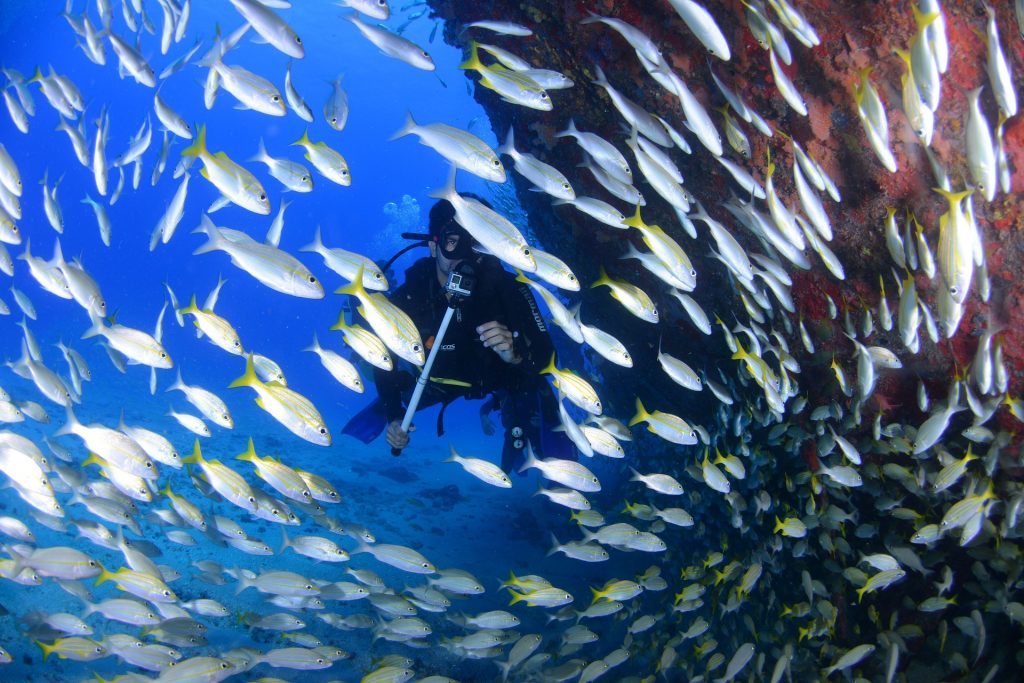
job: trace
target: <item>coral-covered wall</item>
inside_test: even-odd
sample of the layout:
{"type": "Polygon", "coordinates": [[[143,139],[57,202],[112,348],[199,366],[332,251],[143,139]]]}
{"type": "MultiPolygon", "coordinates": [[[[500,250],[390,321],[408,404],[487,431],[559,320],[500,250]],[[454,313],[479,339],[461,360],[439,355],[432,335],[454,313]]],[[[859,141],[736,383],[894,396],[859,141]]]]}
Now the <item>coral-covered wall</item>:
{"type": "MultiPolygon", "coordinates": [[[[813,254],[810,272],[791,268],[794,299],[818,345],[814,357],[805,354],[795,333],[789,336],[790,348],[804,366],[800,384],[814,395],[836,391],[829,365],[834,354],[853,373],[850,345],[841,333],[844,307],[859,329],[865,306],[878,311],[880,274],[884,277],[889,306],[896,313],[897,287],[881,230],[888,206],[917,215],[933,253],[937,253],[938,220],[947,203],[930,189],[936,184],[927,159],[902,110],[900,84],[904,66],[894,49],[907,49],[917,27],[908,2],[893,0],[854,2],[815,0],[795,2],[822,38],[820,46],[809,50],[786,33],[794,58],[786,71],[807,103],[808,117],[797,116],[778,92],[766,52],[750,33],[740,0],[705,1],[728,40],[733,54],[728,63],[710,57],[666,0],[520,3],[506,0],[448,0],[429,3],[446,22],[447,40],[466,45],[465,22],[499,18],[531,26],[535,35],[522,39],[471,31],[473,37],[506,47],[539,67],[560,70],[577,82],[573,89],[552,91],[553,111],[539,112],[513,106],[477,84],[476,95],[487,109],[499,140],[514,126],[517,146],[562,169],[582,194],[608,198],[587,174],[575,168],[581,153],[570,141],[553,137],[573,117],[578,127],[615,141],[628,158],[622,121],[603,90],[591,84],[598,63],[616,89],[684,131],[679,101],[645,73],[628,42],[605,25],[579,23],[590,12],[616,17],[651,35],[672,67],[708,109],[725,104],[709,73],[709,60],[719,76],[776,130],[792,136],[836,179],[843,201],[825,203],[836,235],[829,245],[845,266],[846,281],[836,280],[813,254]],[[886,106],[897,172],[889,173],[873,153],[857,116],[853,88],[866,67],[886,106]],[[836,301],[841,312],[834,322],[827,318],[826,293],[836,301]]],[[[1020,394],[1023,358],[1024,282],[1020,276],[1024,201],[1024,117],[1018,115],[1005,124],[1005,145],[1013,176],[1013,193],[999,193],[991,204],[976,196],[974,210],[983,228],[992,298],[985,304],[973,288],[956,336],[933,345],[922,328],[920,353],[906,353],[895,331],[872,339],[899,352],[905,369],[887,375],[879,389],[879,407],[915,404],[914,391],[920,376],[933,396],[944,395],[954,371],[969,367],[982,332],[991,324],[1001,326],[1004,356],[1011,373],[1011,395],[1020,394]]],[[[944,75],[932,146],[956,189],[970,181],[964,150],[968,90],[984,85],[981,106],[994,129],[998,112],[985,69],[985,9],[980,1],[943,1],[951,58],[949,71],[944,75]]],[[[555,207],[513,173],[533,230],[543,247],[567,259],[584,283],[597,277],[597,263],[605,263],[611,273],[657,292],[658,286],[636,261],[617,261],[626,238],[640,243],[638,233],[604,229],[567,207],[555,207]]],[[[646,222],[660,224],[685,247],[699,272],[695,299],[730,323],[747,318],[726,282],[724,268],[708,256],[709,237],[701,224],[696,242],[687,237],[669,206],[640,181],[639,186],[649,201],[643,212],[646,222]]],[[[749,249],[758,245],[718,204],[736,187],[712,156],[689,134],[693,155],[675,153],[689,191],[749,249]]],[[[742,123],[753,149],[748,162],[726,147],[726,156],[747,166],[756,179],[764,180],[768,151],[778,165],[773,182],[790,207],[800,207],[791,178],[792,150],[782,134],[768,138],[742,123]]],[[[660,334],[673,334],[673,345],[687,345],[710,365],[723,350],[678,321],[678,308],[661,296],[659,307],[674,311],[657,330],[637,330],[634,322],[613,331],[653,350],[660,334]]],[[[1003,49],[1011,62],[1018,92],[1024,75],[1024,43],[1010,2],[996,3],[1003,49]]],[[[934,308],[934,290],[943,284],[939,273],[931,281],[918,271],[915,282],[923,300],[934,308]]],[[[584,317],[601,316],[602,306],[592,293],[584,297],[584,317]]],[[[612,377],[631,383],[630,373],[609,368],[612,377]]],[[[721,132],[722,114],[711,112],[721,132]]]]}

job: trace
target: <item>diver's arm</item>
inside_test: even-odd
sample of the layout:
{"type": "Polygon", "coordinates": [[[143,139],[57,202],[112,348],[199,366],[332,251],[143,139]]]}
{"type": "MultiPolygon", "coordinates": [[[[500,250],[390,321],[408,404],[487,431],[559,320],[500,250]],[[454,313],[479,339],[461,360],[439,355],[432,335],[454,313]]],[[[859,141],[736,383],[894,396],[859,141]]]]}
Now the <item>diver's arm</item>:
{"type": "Polygon", "coordinates": [[[520,360],[514,366],[517,371],[531,375],[538,374],[548,363],[555,350],[539,307],[528,286],[514,281],[509,278],[508,283],[509,294],[505,297],[509,329],[516,335],[513,344],[515,354],[520,360]]]}

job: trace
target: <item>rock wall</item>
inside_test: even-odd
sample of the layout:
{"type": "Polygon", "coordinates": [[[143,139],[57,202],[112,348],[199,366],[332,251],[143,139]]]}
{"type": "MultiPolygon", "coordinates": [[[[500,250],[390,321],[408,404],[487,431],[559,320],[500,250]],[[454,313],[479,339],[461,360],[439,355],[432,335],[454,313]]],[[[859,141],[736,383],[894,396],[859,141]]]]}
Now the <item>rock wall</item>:
{"type": "MultiPolygon", "coordinates": [[[[792,136],[836,180],[842,202],[824,201],[835,233],[829,246],[845,268],[844,282],[829,273],[814,253],[810,271],[789,267],[797,309],[815,340],[816,353],[805,353],[794,328],[786,336],[803,369],[799,380],[815,405],[838,390],[829,366],[834,356],[855,377],[851,345],[842,334],[844,310],[860,329],[865,307],[872,309],[876,333],[871,340],[898,352],[905,368],[885,374],[873,404],[880,411],[904,405],[903,419],[918,423],[915,394],[919,377],[933,397],[944,396],[953,374],[970,367],[980,338],[988,325],[999,326],[1013,396],[1021,393],[1024,285],[1020,276],[1024,199],[1024,122],[1019,114],[1004,125],[1004,143],[1012,174],[1012,193],[999,193],[991,203],[976,195],[973,208],[983,229],[991,295],[986,303],[973,286],[956,334],[935,344],[921,330],[921,351],[913,355],[901,346],[897,332],[881,333],[878,325],[879,277],[883,278],[890,308],[895,314],[897,302],[894,264],[886,250],[882,225],[890,206],[902,220],[908,210],[916,216],[934,255],[938,247],[938,222],[947,202],[930,189],[937,184],[925,153],[901,108],[900,78],[905,69],[895,49],[907,49],[917,29],[908,3],[891,0],[848,2],[813,0],[796,3],[822,40],[810,50],[785,33],[794,58],[785,71],[807,103],[808,116],[799,116],[780,95],[765,49],[753,37],[740,0],[705,2],[732,47],[728,63],[709,56],[667,1],[534,2],[445,0],[430,2],[434,12],[446,20],[446,39],[465,46],[470,36],[505,47],[539,67],[559,70],[575,80],[575,88],[552,91],[553,111],[539,112],[514,106],[478,84],[475,95],[487,110],[499,140],[513,127],[517,146],[564,171],[579,194],[609,198],[587,173],[575,168],[582,153],[569,139],[554,137],[573,118],[577,126],[614,141],[633,163],[624,143],[623,121],[602,89],[592,85],[597,63],[618,90],[685,133],[694,153],[672,152],[684,175],[684,186],[750,250],[759,246],[718,204],[738,186],[684,126],[678,99],[645,73],[631,46],[617,33],[601,23],[580,24],[589,12],[622,19],[652,37],[669,63],[709,111],[726,103],[711,77],[709,66],[777,132],[771,139],[739,120],[752,148],[748,161],[726,146],[726,157],[746,166],[758,181],[764,181],[769,153],[778,167],[773,177],[778,192],[792,209],[800,206],[792,181],[793,147],[781,133],[792,136]],[[886,107],[897,172],[887,172],[871,149],[858,116],[853,92],[861,70],[866,68],[886,107]],[[505,19],[532,27],[535,35],[521,39],[464,28],[464,24],[478,19],[505,19]],[[839,305],[838,318],[829,319],[826,293],[839,305]]],[[[955,0],[943,2],[951,60],[942,87],[931,148],[946,169],[955,190],[970,182],[965,152],[967,91],[982,85],[981,106],[994,130],[998,112],[986,72],[985,11],[981,2],[955,0]]],[[[569,260],[584,284],[597,278],[598,264],[653,293],[665,290],[634,261],[619,261],[626,239],[640,245],[639,233],[606,229],[569,207],[552,207],[548,197],[529,190],[527,181],[512,173],[534,231],[544,248],[569,260]]],[[[724,362],[725,345],[709,342],[682,319],[679,307],[662,294],[655,297],[665,314],[659,329],[622,318],[604,289],[583,295],[584,319],[597,320],[640,349],[635,355],[653,355],[660,334],[709,369],[724,362]]],[[[672,209],[649,187],[637,180],[649,204],[642,209],[645,222],[659,224],[683,245],[699,273],[695,299],[729,323],[748,320],[721,264],[708,256],[711,240],[700,222],[697,241],[687,237],[672,209]]],[[[1001,2],[996,9],[1002,47],[1012,65],[1017,92],[1024,76],[1024,43],[1010,2],[1001,2]]],[[[935,311],[935,289],[943,285],[941,273],[929,278],[918,269],[914,279],[923,300],[935,311]]],[[[606,377],[638,391],[636,373],[603,366],[606,377]]],[[[699,413],[704,404],[675,393],[673,401],[699,413]]],[[[671,388],[647,377],[642,384],[648,390],[671,392],[671,388]]],[[[1004,427],[1015,423],[1003,410],[999,417],[1004,427]]],[[[712,112],[717,127],[723,132],[723,115],[712,112]]],[[[631,208],[615,203],[628,216],[631,208]]],[[[621,414],[633,406],[617,405],[621,414]]]]}

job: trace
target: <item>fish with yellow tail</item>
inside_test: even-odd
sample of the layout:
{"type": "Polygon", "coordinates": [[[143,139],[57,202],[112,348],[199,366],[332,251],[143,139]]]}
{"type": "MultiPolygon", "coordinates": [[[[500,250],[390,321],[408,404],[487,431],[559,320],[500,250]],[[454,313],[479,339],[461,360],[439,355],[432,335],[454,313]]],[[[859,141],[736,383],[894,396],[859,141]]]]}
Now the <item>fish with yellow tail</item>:
{"type": "Polygon", "coordinates": [[[692,445],[697,443],[698,436],[696,431],[680,417],[659,411],[647,412],[639,397],[636,400],[636,413],[627,425],[630,427],[646,422],[648,430],[667,441],[681,445],[692,445]]]}
{"type": "Polygon", "coordinates": [[[554,385],[575,405],[593,415],[602,415],[602,403],[592,385],[581,377],[569,370],[559,369],[555,364],[555,354],[553,353],[548,365],[540,371],[541,375],[548,374],[552,376],[554,385]]]}
{"type": "Polygon", "coordinates": [[[648,322],[656,323],[660,320],[657,308],[649,296],[640,288],[630,283],[611,279],[602,266],[600,270],[600,276],[590,287],[591,289],[601,286],[606,286],[610,288],[612,297],[618,301],[631,313],[637,317],[648,322]]]}
{"type": "Polygon", "coordinates": [[[292,433],[314,444],[328,446],[333,442],[324,420],[313,404],[306,398],[297,392],[276,382],[264,382],[256,375],[251,352],[247,357],[245,373],[229,385],[229,388],[251,387],[258,395],[256,402],[259,407],[269,413],[292,433]]]}
{"type": "Polygon", "coordinates": [[[416,325],[407,314],[380,294],[367,292],[362,284],[364,268],[360,265],[355,277],[351,283],[336,290],[335,294],[347,294],[356,297],[360,303],[357,310],[368,322],[373,330],[388,348],[402,358],[418,366],[423,365],[425,359],[423,343],[416,325]]]}
{"type": "Polygon", "coordinates": [[[206,126],[199,126],[196,141],[181,152],[182,157],[197,157],[203,164],[201,175],[217,188],[231,202],[256,214],[267,215],[271,214],[271,207],[265,190],[253,174],[233,161],[223,151],[212,155],[207,148],[206,139],[206,126]]]}

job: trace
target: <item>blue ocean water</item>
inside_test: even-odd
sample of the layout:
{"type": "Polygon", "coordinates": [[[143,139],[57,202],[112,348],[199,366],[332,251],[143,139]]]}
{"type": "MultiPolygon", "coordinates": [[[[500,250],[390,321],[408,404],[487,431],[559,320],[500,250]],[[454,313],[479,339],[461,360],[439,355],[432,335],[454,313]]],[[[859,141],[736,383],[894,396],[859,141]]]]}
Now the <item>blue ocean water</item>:
{"type": "MultiPolygon", "coordinates": [[[[412,446],[396,460],[381,439],[368,447],[339,433],[346,420],[370,401],[374,393],[366,371],[367,393],[359,396],[335,383],[312,353],[302,353],[315,332],[325,346],[341,349],[340,335],[328,331],[342,308],[343,296],[311,302],[274,292],[230,264],[223,252],[192,256],[203,238],[190,232],[219,193],[193,171],[184,218],[171,243],[148,251],[149,236],[179,184],[170,177],[184,143],[174,139],[166,170],[154,187],[149,178],[162,141],[158,132],[144,158],[142,183],[132,190],[130,176],[117,203],[107,208],[113,226],[111,247],[102,246],[92,209],[79,200],[97,194],[91,172],[77,163],[65,133],[52,130],[60,119],[32,85],[38,110],[26,136],[0,115],[0,139],[19,166],[24,186],[20,227],[34,255],[49,258],[59,237],[65,257],[78,257],[99,284],[117,322],[152,333],[170,284],[184,306],[194,293],[201,302],[222,275],[227,280],[215,309],[237,328],[244,346],[279,361],[291,386],[313,400],[335,436],[331,448],[313,446],[292,435],[254,404],[251,390],[225,388],[244,370],[244,362],[197,338],[189,321],[180,329],[169,310],[163,322],[163,343],[174,359],[175,370],[159,371],[156,395],[149,394],[149,369],[132,365],[121,375],[95,340],[79,340],[89,321],[81,307],[42,291],[21,260],[0,293],[14,314],[0,320],[0,355],[12,361],[21,355],[20,313],[10,293],[12,284],[33,300],[39,319],[27,321],[49,367],[65,374],[65,363],[55,345],[60,339],[81,351],[93,371],[75,415],[83,422],[116,426],[122,411],[126,422],[166,434],[184,456],[195,438],[167,415],[168,408],[195,413],[179,392],[164,393],[179,369],[185,382],[212,390],[226,401],[236,421],[233,431],[216,428],[201,444],[206,459],[218,458],[266,490],[247,464],[232,460],[252,436],[257,452],[328,478],[343,497],[328,513],[371,530],[379,542],[413,546],[438,567],[468,570],[485,585],[486,594],[455,602],[450,612],[476,613],[507,607],[508,595],[497,586],[510,572],[541,575],[572,593],[580,610],[589,602],[589,588],[613,577],[632,578],[652,563],[646,553],[617,554],[612,562],[591,566],[547,554],[552,531],[563,541],[576,532],[566,510],[533,495],[539,475],[515,476],[511,491],[487,486],[444,460],[451,443],[460,453],[494,461],[500,457],[501,437],[483,434],[474,403],[458,402],[447,411],[445,437],[434,436],[435,409],[422,412],[412,446]],[[56,186],[66,229],[59,236],[47,225],[39,182],[45,177],[56,186]]],[[[421,72],[381,54],[364,40],[331,2],[300,2],[286,17],[305,42],[306,58],[291,65],[294,83],[315,112],[308,134],[342,152],[352,170],[352,187],[339,187],[316,174],[311,194],[286,193],[261,164],[248,162],[262,137],[271,155],[302,161],[300,148],[290,146],[308,126],[293,114],[280,119],[234,108],[235,99],[223,91],[210,112],[202,106],[204,70],[191,64],[161,84],[160,96],[191,123],[206,125],[210,151],[223,151],[255,173],[268,190],[273,210],[289,201],[281,246],[307,264],[330,291],[345,283],[311,254],[298,253],[320,225],[325,242],[383,261],[405,244],[400,232],[425,230],[430,191],[444,184],[448,164],[412,137],[388,141],[410,111],[420,123],[443,122],[473,131],[494,147],[499,142],[469,90],[460,51],[442,42],[441,30],[427,14],[409,22],[402,35],[426,47],[437,65],[436,74],[421,72]],[[352,112],[344,132],[330,130],[320,113],[332,80],[341,74],[352,112]]],[[[242,646],[264,651],[290,644],[274,632],[253,630],[241,621],[244,615],[281,612],[253,589],[236,596],[234,579],[219,587],[202,582],[193,563],[204,559],[254,571],[286,570],[324,581],[352,580],[345,567],[376,570],[396,592],[424,581],[357,554],[346,564],[317,563],[288,551],[265,557],[245,555],[192,530],[195,545],[173,543],[145,512],[168,504],[159,496],[137,515],[144,537],[161,550],[154,560],[181,575],[169,584],[181,599],[214,598],[232,610],[230,618],[199,618],[209,628],[206,645],[182,650],[186,657],[217,654],[242,646]]],[[[0,61],[30,77],[36,66],[66,75],[78,85],[86,102],[85,120],[91,143],[95,121],[105,107],[110,117],[108,158],[119,156],[147,116],[153,121],[153,91],[117,74],[116,59],[108,48],[105,68],[85,60],[57,2],[7,1],[0,16],[0,61]]],[[[26,633],[25,615],[35,610],[81,614],[83,603],[46,578],[39,587],[0,581],[0,644],[14,659],[0,670],[0,679],[62,681],[140,671],[112,657],[84,664],[52,656],[45,661],[26,633]]],[[[379,656],[395,652],[414,658],[418,678],[435,672],[466,680],[486,680],[497,676],[494,664],[467,660],[436,644],[466,632],[439,614],[420,613],[433,627],[429,650],[373,639],[371,631],[331,629],[307,609],[305,631],[352,654],[327,670],[300,673],[304,680],[358,680],[379,656]]],[[[242,23],[229,2],[193,2],[187,33],[165,56],[159,53],[160,10],[156,2],[146,4],[159,35],[141,35],[142,52],[158,72],[198,40],[208,47],[218,26],[227,34],[242,23]]],[[[5,493],[0,512],[29,521],[40,546],[71,546],[89,554],[111,571],[123,564],[119,554],[76,536],[74,519],[95,519],[61,492],[67,513],[64,533],[31,522],[28,505],[5,493]]],[[[163,467],[159,482],[196,502],[207,516],[223,515],[278,550],[282,531],[228,504],[203,497],[182,470],[163,467]]],[[[32,383],[3,368],[0,383],[14,398],[45,403],[50,424],[20,423],[7,427],[42,444],[65,420],[62,408],[41,398],[32,383]]],[[[288,57],[245,38],[227,60],[282,84],[288,57]]],[[[261,242],[272,220],[230,205],[211,216],[217,225],[242,230],[261,242]]],[[[607,490],[590,498],[602,510],[619,505],[619,464],[595,459],[590,465],[607,490]]],[[[459,190],[477,192],[504,207],[515,201],[508,191],[460,173],[459,190]]],[[[521,633],[545,633],[549,627],[545,611],[517,606],[521,633]]],[[[97,641],[113,633],[140,634],[140,629],[89,616],[97,641]]],[[[95,587],[84,580],[93,602],[121,596],[111,583],[95,587]]],[[[393,3],[392,29],[424,8],[393,3]]],[[[373,613],[365,602],[330,604],[328,609],[340,614],[373,613]]],[[[327,533],[300,512],[303,526],[287,527],[288,535],[327,533]]],[[[295,679],[300,672],[261,666],[249,674],[295,679]]],[[[79,464],[87,454],[80,439],[59,438],[79,464]]],[[[398,260],[392,282],[424,250],[398,260]]],[[[114,29],[128,35],[115,2],[114,29]]],[[[617,621],[607,635],[621,640],[624,626],[617,621]]],[[[99,478],[97,467],[85,467],[88,479],[99,478]]],[[[352,539],[334,538],[352,550],[352,539]]],[[[543,648],[557,651],[557,637],[543,648]]]]}

